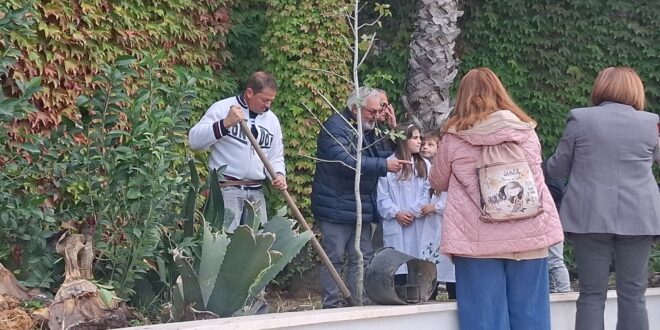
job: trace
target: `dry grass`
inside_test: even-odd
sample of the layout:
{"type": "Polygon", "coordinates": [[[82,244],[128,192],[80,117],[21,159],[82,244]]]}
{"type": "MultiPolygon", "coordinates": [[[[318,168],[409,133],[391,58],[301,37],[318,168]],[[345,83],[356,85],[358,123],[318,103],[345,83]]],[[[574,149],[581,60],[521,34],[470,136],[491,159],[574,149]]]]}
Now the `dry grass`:
{"type": "Polygon", "coordinates": [[[28,312],[22,308],[21,303],[15,298],[5,295],[0,295],[0,324],[2,329],[13,330],[31,329],[35,323],[28,312]]]}
{"type": "Polygon", "coordinates": [[[269,313],[277,313],[301,311],[305,311],[321,309],[321,302],[320,295],[313,293],[309,293],[307,297],[299,298],[294,297],[287,293],[277,292],[268,292],[266,295],[266,299],[269,304],[269,313]]]}

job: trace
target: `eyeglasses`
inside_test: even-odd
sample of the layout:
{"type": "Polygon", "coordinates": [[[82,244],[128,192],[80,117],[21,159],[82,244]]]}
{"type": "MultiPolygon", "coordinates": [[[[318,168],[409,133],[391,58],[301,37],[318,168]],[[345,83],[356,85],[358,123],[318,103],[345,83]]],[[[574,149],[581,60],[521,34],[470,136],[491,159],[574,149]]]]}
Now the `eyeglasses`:
{"type": "Polygon", "coordinates": [[[372,115],[376,115],[380,113],[382,111],[382,107],[381,109],[374,109],[362,108],[362,111],[365,111],[372,115]]]}
{"type": "Polygon", "coordinates": [[[391,104],[387,103],[381,103],[380,106],[381,106],[381,110],[385,109],[386,108],[391,104]]]}

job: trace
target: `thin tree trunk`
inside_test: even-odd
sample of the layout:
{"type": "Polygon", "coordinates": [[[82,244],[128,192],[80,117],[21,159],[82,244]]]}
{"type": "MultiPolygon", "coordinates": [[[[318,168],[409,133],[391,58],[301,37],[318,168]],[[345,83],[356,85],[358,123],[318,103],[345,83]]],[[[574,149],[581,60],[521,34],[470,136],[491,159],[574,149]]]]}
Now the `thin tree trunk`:
{"type": "Polygon", "coordinates": [[[464,13],[458,9],[458,0],[419,0],[419,4],[416,22],[416,29],[411,38],[408,75],[405,89],[407,94],[402,98],[403,104],[410,116],[424,132],[437,131],[451,111],[453,107],[450,103],[449,90],[458,72],[458,62],[454,57],[455,38],[461,33],[456,21],[464,13]]]}
{"type": "MultiPolygon", "coordinates": [[[[354,189],[356,204],[356,220],[354,248],[357,259],[358,272],[356,281],[356,285],[355,300],[357,305],[362,305],[363,298],[364,276],[364,267],[363,254],[360,248],[362,224],[362,209],[360,189],[360,179],[361,171],[363,138],[362,129],[363,125],[361,115],[362,107],[360,106],[361,102],[358,102],[357,113],[357,132],[356,155],[356,163],[354,183],[354,189]]],[[[359,12],[359,0],[355,0],[353,19],[353,35],[354,39],[353,64],[353,82],[356,93],[356,99],[360,101],[359,89],[358,70],[360,62],[359,51],[359,43],[360,41],[358,28],[359,26],[358,18],[359,12]]]]}

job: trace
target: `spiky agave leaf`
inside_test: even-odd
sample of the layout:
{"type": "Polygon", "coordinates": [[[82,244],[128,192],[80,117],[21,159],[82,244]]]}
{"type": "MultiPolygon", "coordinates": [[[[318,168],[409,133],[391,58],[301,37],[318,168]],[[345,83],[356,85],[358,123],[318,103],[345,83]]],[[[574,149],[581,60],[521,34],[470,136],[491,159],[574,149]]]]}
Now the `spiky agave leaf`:
{"type": "MultiPolygon", "coordinates": [[[[209,187],[209,194],[203,209],[204,220],[213,228],[219,229],[223,227],[225,219],[225,207],[221,188],[219,182],[220,178],[219,178],[218,170],[213,169],[210,173],[208,181],[209,187]]],[[[221,168],[227,167],[225,166],[221,168]]]]}
{"type": "Polygon", "coordinates": [[[275,240],[271,249],[279,252],[283,255],[265,271],[250,288],[250,294],[254,295],[261,291],[300,251],[311,238],[313,234],[310,230],[299,234],[292,228],[296,221],[277,215],[267,222],[263,232],[275,234],[275,240]]]}
{"type": "Polygon", "coordinates": [[[237,228],[232,236],[210,298],[206,309],[222,317],[230,316],[244,306],[250,295],[250,289],[254,283],[265,271],[269,267],[282,256],[278,251],[269,251],[276,237],[271,233],[257,234],[248,226],[242,225],[237,228]]]}
{"type": "Polygon", "coordinates": [[[177,266],[177,269],[180,275],[177,279],[177,285],[180,292],[181,292],[184,304],[184,310],[188,309],[192,304],[198,308],[202,308],[203,304],[202,293],[198,276],[195,272],[189,258],[183,255],[183,253],[177,249],[173,251],[173,259],[177,266]]]}
{"type": "Polygon", "coordinates": [[[194,224],[195,206],[197,195],[197,191],[192,187],[190,187],[188,192],[183,206],[181,212],[181,216],[184,220],[184,236],[189,237],[193,235],[194,231],[194,224]]]}
{"type": "Polygon", "coordinates": [[[230,240],[224,232],[219,232],[213,233],[210,226],[205,222],[204,227],[201,258],[199,272],[199,285],[201,289],[201,293],[203,300],[203,307],[198,305],[198,309],[204,309],[208,304],[208,302],[215,285],[217,277],[224,259],[228,244],[229,244],[230,240]]]}
{"type": "Polygon", "coordinates": [[[261,219],[259,219],[256,215],[254,204],[247,200],[244,200],[243,207],[241,215],[241,221],[240,223],[249,225],[255,232],[257,232],[261,223],[261,219]]]}
{"type": "Polygon", "coordinates": [[[176,284],[172,288],[172,303],[170,307],[170,320],[176,322],[182,321],[184,316],[185,304],[183,296],[183,291],[180,277],[176,279],[176,284]]]}

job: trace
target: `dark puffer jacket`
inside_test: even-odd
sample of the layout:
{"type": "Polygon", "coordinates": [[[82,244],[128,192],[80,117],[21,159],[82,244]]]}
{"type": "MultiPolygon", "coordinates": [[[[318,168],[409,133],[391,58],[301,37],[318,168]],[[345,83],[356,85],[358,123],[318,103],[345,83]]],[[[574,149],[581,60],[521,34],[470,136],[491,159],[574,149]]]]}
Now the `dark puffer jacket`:
{"type": "MultiPolygon", "coordinates": [[[[316,169],[313,182],[311,200],[312,212],[316,220],[352,224],[356,222],[356,206],[354,190],[355,160],[357,137],[353,128],[347,122],[355,122],[350,110],[346,109],[340,114],[334,114],[325,122],[317,141],[317,158],[316,169]]],[[[360,188],[362,207],[363,223],[369,223],[378,221],[375,195],[378,178],[386,175],[387,171],[386,157],[392,152],[384,149],[384,143],[378,142],[374,130],[364,133],[363,146],[370,146],[362,151],[361,177],[360,188]]]]}

